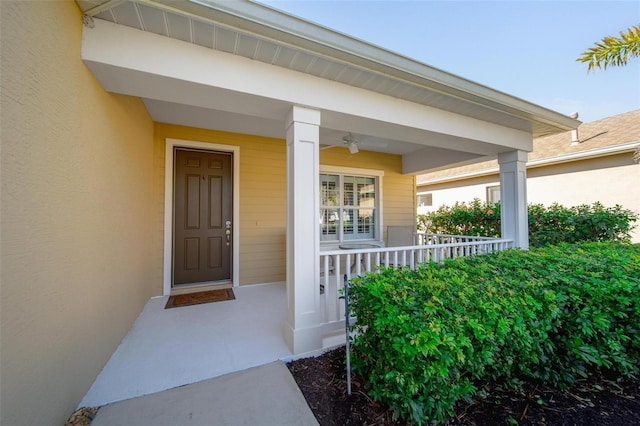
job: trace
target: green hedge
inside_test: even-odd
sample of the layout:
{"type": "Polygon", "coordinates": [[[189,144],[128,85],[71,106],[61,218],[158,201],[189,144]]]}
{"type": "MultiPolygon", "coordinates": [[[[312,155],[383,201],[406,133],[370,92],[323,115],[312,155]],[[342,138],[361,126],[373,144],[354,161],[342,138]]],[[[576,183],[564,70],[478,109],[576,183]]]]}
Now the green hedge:
{"type": "MultiPolygon", "coordinates": [[[[597,241],[629,241],[630,233],[638,219],[637,214],[620,206],[606,207],[599,203],[567,207],[556,204],[546,207],[541,204],[532,204],[528,205],[529,236],[531,246],[537,247],[564,242],[597,241]]],[[[434,212],[418,216],[418,229],[424,232],[464,235],[500,236],[500,203],[483,203],[476,199],[470,203],[457,203],[453,206],[443,206],[434,212]]]]}
{"type": "Polygon", "coordinates": [[[350,288],[352,313],[358,318],[354,343],[354,368],[367,379],[369,396],[390,405],[396,416],[411,420],[415,423],[442,422],[450,416],[457,400],[468,400],[488,383],[498,383],[518,389],[524,378],[538,379],[562,388],[598,369],[605,369],[623,375],[639,373],[640,356],[640,246],[620,243],[583,243],[574,245],[560,245],[526,251],[514,250],[423,265],[417,270],[389,269],[353,279],[350,288]]]}

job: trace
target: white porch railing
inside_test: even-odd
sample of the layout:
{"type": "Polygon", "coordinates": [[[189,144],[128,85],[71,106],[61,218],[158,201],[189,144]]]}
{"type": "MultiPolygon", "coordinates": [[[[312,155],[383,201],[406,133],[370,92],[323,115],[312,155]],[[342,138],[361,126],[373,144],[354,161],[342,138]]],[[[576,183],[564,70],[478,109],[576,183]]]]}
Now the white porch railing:
{"type": "Polygon", "coordinates": [[[320,285],[321,319],[326,332],[332,332],[344,327],[345,308],[344,301],[339,299],[340,293],[344,286],[344,276],[348,280],[355,276],[361,275],[367,272],[376,272],[380,266],[397,267],[407,266],[413,269],[419,264],[430,261],[440,262],[445,259],[482,254],[512,248],[513,240],[485,237],[418,233],[414,233],[415,246],[381,247],[361,249],[342,249],[322,251],[320,255],[320,285]]]}

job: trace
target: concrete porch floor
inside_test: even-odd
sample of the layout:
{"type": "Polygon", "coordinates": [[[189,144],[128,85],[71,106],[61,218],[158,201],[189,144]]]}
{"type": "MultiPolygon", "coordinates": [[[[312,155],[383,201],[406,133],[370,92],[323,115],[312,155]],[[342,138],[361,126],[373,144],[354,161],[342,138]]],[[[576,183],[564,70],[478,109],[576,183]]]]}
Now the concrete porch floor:
{"type": "Polygon", "coordinates": [[[292,356],[285,342],[282,331],[286,315],[286,296],[284,283],[234,287],[236,300],[169,309],[164,309],[168,296],[163,296],[150,299],[130,330],[96,379],[93,385],[80,403],[79,407],[99,406],[165,390],[280,360],[289,360],[292,356]]]}

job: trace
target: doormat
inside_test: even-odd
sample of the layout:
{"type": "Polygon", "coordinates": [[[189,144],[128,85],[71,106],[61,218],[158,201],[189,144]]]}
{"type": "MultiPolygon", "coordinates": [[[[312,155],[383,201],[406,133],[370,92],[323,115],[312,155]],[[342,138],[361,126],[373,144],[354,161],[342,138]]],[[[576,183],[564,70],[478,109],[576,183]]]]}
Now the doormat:
{"type": "Polygon", "coordinates": [[[226,289],[219,289],[201,292],[170,296],[164,309],[186,306],[229,300],[234,300],[235,296],[231,287],[226,289]]]}

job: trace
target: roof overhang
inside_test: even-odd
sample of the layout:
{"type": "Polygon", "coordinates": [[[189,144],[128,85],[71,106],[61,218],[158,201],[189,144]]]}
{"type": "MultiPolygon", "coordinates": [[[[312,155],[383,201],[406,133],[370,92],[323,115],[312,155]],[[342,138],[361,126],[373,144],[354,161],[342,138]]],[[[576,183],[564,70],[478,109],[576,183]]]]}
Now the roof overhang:
{"type": "MultiPolygon", "coordinates": [[[[142,97],[154,120],[202,127],[202,123],[211,123],[211,110],[217,111],[216,117],[223,124],[242,121],[246,132],[280,137],[284,130],[278,127],[284,110],[295,104],[317,108],[323,111],[323,143],[338,146],[345,131],[360,133],[370,139],[371,146],[387,147],[374,150],[408,156],[422,150],[422,157],[433,157],[422,148],[430,146],[451,151],[450,160],[468,161],[510,149],[531,150],[531,138],[576,128],[580,122],[571,118],[312,23],[250,1],[129,0],[78,0],[81,9],[88,15],[117,24],[117,29],[96,21],[96,29],[85,29],[83,40],[83,58],[107,90],[142,97]],[[267,93],[249,93],[245,90],[204,81],[190,83],[181,75],[169,75],[125,62],[136,54],[125,36],[109,42],[103,38],[123,32],[123,25],[145,33],[150,44],[161,35],[164,47],[173,46],[178,57],[166,57],[176,62],[184,60],[179,54],[188,45],[198,49],[206,48],[219,63],[248,65],[266,71],[267,79],[261,73],[256,84],[273,84],[274,68],[282,69],[280,77],[292,83],[288,98],[267,93]],[[353,111],[340,105],[354,106],[352,100],[359,97],[365,101],[377,100],[369,107],[385,105],[407,115],[400,120],[385,120],[386,111],[353,111]],[[328,93],[295,94],[295,83],[305,84],[318,90],[330,89],[328,93]],[[201,101],[205,92],[231,102],[224,107],[201,101]],[[188,99],[180,93],[180,88],[194,96],[188,99]],[[251,123],[241,119],[243,114],[253,117],[251,123]],[[516,141],[511,145],[502,141],[500,137],[516,141]],[[471,131],[456,131],[460,127],[471,131]]],[[[163,63],[162,58],[146,55],[153,52],[142,52],[148,64],[163,63]]],[[[418,169],[410,166],[405,172],[416,173],[418,169]]],[[[137,39],[145,38],[126,31],[137,39]]]]}

